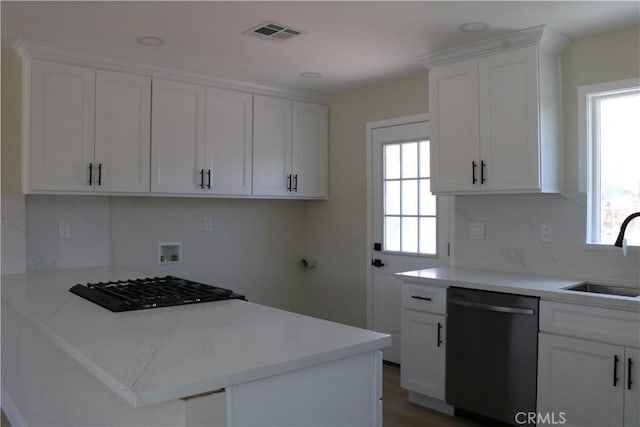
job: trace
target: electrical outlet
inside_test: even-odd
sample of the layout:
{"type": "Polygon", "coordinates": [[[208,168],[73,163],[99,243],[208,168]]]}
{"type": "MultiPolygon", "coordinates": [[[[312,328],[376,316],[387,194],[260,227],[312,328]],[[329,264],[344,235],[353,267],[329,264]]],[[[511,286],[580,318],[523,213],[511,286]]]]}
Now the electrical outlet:
{"type": "Polygon", "coordinates": [[[213,230],[213,218],[211,217],[204,217],[204,226],[203,228],[204,232],[212,232],[213,230]]]}
{"type": "Polygon", "coordinates": [[[474,239],[483,240],[485,237],[485,224],[480,222],[474,222],[469,224],[469,239],[474,239]]]}
{"type": "Polygon", "coordinates": [[[63,239],[67,239],[71,237],[71,227],[70,222],[66,221],[59,221],[58,226],[58,234],[59,238],[63,239]]]}
{"type": "Polygon", "coordinates": [[[550,224],[541,224],[540,229],[540,240],[543,242],[551,242],[552,240],[552,225],[550,224]]]}

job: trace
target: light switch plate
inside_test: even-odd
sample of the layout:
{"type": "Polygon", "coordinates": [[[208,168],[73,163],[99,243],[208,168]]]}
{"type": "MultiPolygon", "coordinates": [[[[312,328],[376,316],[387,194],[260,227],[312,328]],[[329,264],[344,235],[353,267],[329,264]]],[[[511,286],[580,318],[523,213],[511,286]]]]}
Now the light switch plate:
{"type": "Polygon", "coordinates": [[[551,242],[552,240],[552,225],[550,224],[541,224],[540,229],[540,241],[543,242],[551,242]]]}
{"type": "Polygon", "coordinates": [[[58,237],[62,239],[69,239],[71,236],[71,226],[70,222],[66,221],[59,221],[58,224],[58,237]]]}
{"type": "Polygon", "coordinates": [[[485,224],[481,222],[473,222],[469,224],[469,239],[476,239],[481,240],[485,238],[485,224]]]}

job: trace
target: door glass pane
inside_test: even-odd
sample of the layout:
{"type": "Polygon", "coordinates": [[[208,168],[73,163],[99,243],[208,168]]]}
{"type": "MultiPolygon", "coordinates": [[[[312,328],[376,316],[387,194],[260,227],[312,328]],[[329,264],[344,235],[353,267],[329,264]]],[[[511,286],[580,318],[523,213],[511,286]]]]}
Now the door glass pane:
{"type": "Polygon", "coordinates": [[[395,179],[400,178],[400,146],[401,145],[397,144],[384,145],[384,151],[385,179],[395,179]]]}
{"type": "Polygon", "coordinates": [[[385,217],[385,227],[384,250],[389,251],[401,251],[400,242],[400,217],[385,217]]]}
{"type": "Polygon", "coordinates": [[[420,218],[420,253],[427,254],[436,254],[437,235],[436,230],[436,217],[428,217],[426,218],[420,218]]]}
{"type": "Polygon", "coordinates": [[[429,141],[420,141],[420,157],[419,161],[420,175],[421,178],[426,178],[430,177],[430,152],[429,141]]]}
{"type": "Polygon", "coordinates": [[[402,178],[416,178],[418,174],[418,144],[414,142],[409,143],[402,143],[402,158],[401,162],[402,178]]]}
{"type": "Polygon", "coordinates": [[[402,252],[411,252],[413,253],[418,252],[418,218],[414,217],[402,217],[402,252]]]}
{"type": "Polygon", "coordinates": [[[402,215],[418,215],[418,184],[417,180],[402,180],[402,215]]]}
{"type": "Polygon", "coordinates": [[[430,179],[424,179],[420,181],[420,215],[436,216],[436,197],[430,191],[430,179]]]}
{"type": "Polygon", "coordinates": [[[419,254],[436,255],[436,216],[437,212],[436,197],[430,192],[429,165],[429,141],[425,140],[417,142],[394,143],[385,145],[383,151],[384,156],[383,201],[384,218],[383,223],[383,250],[387,251],[419,254]]]}
{"type": "Polygon", "coordinates": [[[384,195],[385,203],[385,215],[400,215],[400,187],[401,181],[385,181],[385,191],[384,195]]]}

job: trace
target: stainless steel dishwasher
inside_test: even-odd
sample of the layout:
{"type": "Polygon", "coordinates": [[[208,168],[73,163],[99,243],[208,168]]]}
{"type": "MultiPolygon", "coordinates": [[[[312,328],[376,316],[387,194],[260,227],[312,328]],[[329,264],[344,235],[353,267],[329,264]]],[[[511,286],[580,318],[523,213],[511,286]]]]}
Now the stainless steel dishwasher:
{"type": "Polygon", "coordinates": [[[447,294],[446,402],[462,410],[515,425],[515,417],[518,412],[536,412],[538,310],[539,298],[492,292],[450,287],[447,294]]]}

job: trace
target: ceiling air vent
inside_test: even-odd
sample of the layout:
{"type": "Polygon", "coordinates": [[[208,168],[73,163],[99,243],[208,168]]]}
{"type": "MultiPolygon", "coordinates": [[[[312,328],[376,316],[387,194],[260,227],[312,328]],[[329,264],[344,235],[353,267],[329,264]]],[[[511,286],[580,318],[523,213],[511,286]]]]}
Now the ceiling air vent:
{"type": "Polygon", "coordinates": [[[244,31],[242,33],[253,36],[264,40],[283,41],[300,35],[306,32],[299,30],[280,24],[269,21],[244,31]]]}

